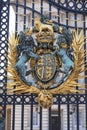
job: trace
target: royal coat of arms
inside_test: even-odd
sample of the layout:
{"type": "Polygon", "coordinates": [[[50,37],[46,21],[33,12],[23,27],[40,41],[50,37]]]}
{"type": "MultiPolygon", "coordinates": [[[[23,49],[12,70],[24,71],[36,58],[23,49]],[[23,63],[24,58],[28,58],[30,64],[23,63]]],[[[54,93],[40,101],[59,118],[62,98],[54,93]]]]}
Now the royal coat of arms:
{"type": "Polygon", "coordinates": [[[83,48],[85,39],[81,30],[80,34],[78,31],[74,31],[73,33],[69,30],[67,28],[58,26],[58,25],[51,22],[43,23],[39,20],[41,19],[36,19],[35,22],[35,26],[33,27],[20,32],[16,38],[15,37],[14,35],[11,36],[9,40],[8,59],[8,70],[7,68],[8,73],[8,77],[11,81],[7,83],[7,88],[9,89],[11,88],[10,92],[21,93],[33,93],[38,94],[37,100],[40,105],[45,108],[49,108],[52,105],[53,101],[53,94],[63,94],[79,92],[76,88],[78,85],[80,88],[84,88],[85,86],[78,83],[77,79],[81,78],[81,73],[86,70],[85,66],[84,65],[85,61],[84,59],[86,52],[83,48]]]}

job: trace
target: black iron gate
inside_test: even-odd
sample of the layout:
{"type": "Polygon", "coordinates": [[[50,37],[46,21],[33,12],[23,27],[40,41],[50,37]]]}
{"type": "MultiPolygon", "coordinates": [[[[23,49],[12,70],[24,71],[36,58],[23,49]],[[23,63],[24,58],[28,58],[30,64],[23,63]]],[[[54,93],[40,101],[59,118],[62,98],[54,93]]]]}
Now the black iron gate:
{"type": "MultiPolygon", "coordinates": [[[[35,17],[43,15],[49,16],[51,20],[53,18],[54,22],[71,29],[71,30],[79,28],[79,29],[83,29],[84,33],[85,37],[86,36],[87,28],[87,1],[85,0],[0,0],[0,130],[53,130],[87,130],[87,94],[82,94],[58,95],[54,95],[54,103],[52,107],[48,110],[43,109],[39,107],[35,99],[36,95],[18,95],[14,94],[10,95],[6,92],[6,84],[7,80],[6,76],[7,58],[7,51],[8,47],[7,44],[9,33],[9,32],[13,26],[13,24],[11,25],[10,22],[14,23],[14,28],[15,34],[19,32],[20,30],[24,30],[26,27],[33,26],[35,17]],[[14,15],[14,19],[16,20],[13,20],[13,14],[11,14],[11,13],[13,9],[14,15]]],[[[87,84],[87,80],[85,79],[84,79],[86,84],[87,84]]]]}

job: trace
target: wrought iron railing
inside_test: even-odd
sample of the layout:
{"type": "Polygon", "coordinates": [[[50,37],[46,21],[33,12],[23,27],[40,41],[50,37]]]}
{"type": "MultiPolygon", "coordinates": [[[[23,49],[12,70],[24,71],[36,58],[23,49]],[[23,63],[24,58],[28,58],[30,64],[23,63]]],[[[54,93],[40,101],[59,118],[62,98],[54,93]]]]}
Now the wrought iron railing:
{"type": "MultiPolygon", "coordinates": [[[[1,0],[0,3],[0,109],[1,107],[0,112],[1,117],[6,117],[6,111],[7,105],[14,106],[10,109],[12,110],[12,115],[11,120],[12,118],[11,130],[15,130],[16,122],[15,124],[16,105],[21,105],[21,127],[18,129],[22,130],[26,130],[26,128],[24,126],[24,114],[25,106],[28,105],[29,105],[30,109],[30,115],[31,119],[30,124],[30,130],[33,130],[33,111],[34,105],[37,105],[37,103],[35,99],[36,95],[18,95],[14,94],[10,95],[6,93],[6,86],[7,80],[6,76],[7,72],[6,73],[7,63],[7,56],[8,44],[7,46],[9,31],[9,23],[10,11],[10,6],[12,6],[14,8],[15,12],[15,21],[15,33],[17,33],[19,32],[18,28],[20,25],[20,23],[18,21],[19,17],[19,13],[20,13],[19,9],[20,7],[23,12],[23,21],[22,25],[24,30],[26,27],[26,20],[27,22],[26,16],[27,12],[30,12],[31,14],[31,18],[32,26],[34,25],[34,21],[35,15],[36,14],[40,16],[44,14],[44,3],[45,1],[48,6],[47,11],[50,18],[52,18],[52,8],[54,7],[57,11],[57,19],[56,23],[57,23],[60,25],[65,26],[68,28],[75,29],[80,28],[78,29],[83,29],[85,36],[86,34],[87,28],[86,24],[87,12],[87,3],[85,0],[79,1],[65,0],[63,3],[62,0],[40,0],[40,9],[38,10],[35,9],[35,0],[31,0],[31,8],[28,4],[27,6],[27,0],[22,0],[22,2],[19,1],[21,0],[13,0],[15,1],[7,0],[1,0]],[[64,14],[65,11],[65,18],[64,16],[65,22],[66,23],[61,23],[61,10],[64,14]],[[70,12],[73,16],[73,20],[72,18],[73,24],[74,25],[69,25],[70,20],[69,16],[70,12]],[[78,24],[79,20],[82,24],[81,28],[80,25],[78,28],[78,24]],[[81,15],[82,19],[78,20],[79,15],[81,15]],[[20,102],[19,100],[20,98],[20,102]]],[[[87,130],[87,95],[86,93],[84,94],[79,94],[59,95],[54,95],[54,105],[56,105],[58,109],[57,108],[58,120],[58,130],[70,130],[71,128],[71,122],[70,124],[71,118],[71,113],[72,115],[74,111],[71,111],[71,104],[75,105],[76,112],[77,118],[76,117],[77,122],[76,126],[76,130],[80,130],[79,113],[80,109],[80,105],[83,104],[84,106],[85,112],[85,125],[84,130],[87,130]],[[66,114],[67,120],[66,118],[67,122],[66,129],[62,128],[61,125],[61,106],[64,105],[66,106],[67,116],[66,114]]],[[[39,130],[43,130],[44,128],[42,127],[43,121],[43,110],[40,106],[39,115],[39,130]]],[[[48,110],[49,114],[48,118],[49,120],[48,128],[46,129],[52,130],[52,118],[51,120],[52,114],[52,108],[51,108],[48,110]]],[[[87,84],[87,79],[85,79],[85,83],[87,84]]]]}

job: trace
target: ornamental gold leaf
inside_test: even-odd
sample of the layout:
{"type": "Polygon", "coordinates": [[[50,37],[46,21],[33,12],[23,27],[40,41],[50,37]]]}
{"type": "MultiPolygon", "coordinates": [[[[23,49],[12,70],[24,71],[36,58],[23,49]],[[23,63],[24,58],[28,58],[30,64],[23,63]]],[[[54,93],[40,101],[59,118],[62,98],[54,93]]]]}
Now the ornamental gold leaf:
{"type": "Polygon", "coordinates": [[[83,84],[79,83],[78,80],[83,78],[87,77],[86,75],[82,75],[81,77],[81,74],[87,70],[86,66],[85,65],[87,62],[85,57],[86,55],[86,49],[84,49],[85,39],[85,38],[82,31],[79,33],[79,31],[74,31],[73,34],[72,46],[74,55],[74,68],[72,72],[65,82],[58,87],[53,90],[48,90],[53,94],[60,94],[60,93],[64,94],[73,93],[79,92],[83,93],[81,92],[83,91],[77,90],[76,89],[77,86],[84,90],[85,90],[86,83],[85,85],[85,83],[83,84]]]}

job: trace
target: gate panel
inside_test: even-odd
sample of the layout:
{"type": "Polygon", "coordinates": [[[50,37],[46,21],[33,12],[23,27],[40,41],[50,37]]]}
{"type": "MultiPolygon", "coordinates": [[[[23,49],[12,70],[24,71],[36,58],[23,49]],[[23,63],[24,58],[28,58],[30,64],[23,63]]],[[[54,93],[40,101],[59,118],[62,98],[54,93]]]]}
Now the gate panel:
{"type": "MultiPolygon", "coordinates": [[[[48,130],[52,130],[53,119],[57,121],[58,123],[58,130],[87,130],[87,94],[82,94],[60,95],[54,95],[54,103],[52,107],[48,110],[42,108],[37,105],[36,99],[37,95],[29,95],[31,94],[21,95],[11,94],[9,95],[6,91],[6,86],[7,80],[6,76],[7,60],[7,52],[8,48],[7,44],[9,33],[11,26],[9,28],[9,23],[10,23],[9,18],[10,16],[10,20],[12,16],[10,14],[12,10],[10,9],[13,8],[15,17],[15,21],[13,21],[15,26],[15,35],[20,31],[24,30],[27,27],[33,26],[35,18],[43,15],[47,15],[50,18],[54,20],[55,21],[53,22],[71,29],[71,30],[79,28],[79,29],[83,29],[85,37],[86,35],[87,27],[86,23],[87,17],[87,3],[85,0],[81,1],[63,0],[47,0],[49,1],[43,0],[1,0],[0,3],[0,130],[48,130]],[[8,125],[10,122],[10,126],[8,125]],[[5,123],[5,128],[4,126],[5,123]]],[[[85,82],[87,85],[87,81],[85,78],[85,82]]]]}
{"type": "Polygon", "coordinates": [[[7,68],[7,43],[8,35],[9,19],[9,0],[1,0],[0,3],[0,130],[5,129],[5,124],[4,126],[5,122],[6,106],[6,93],[5,88],[7,80],[6,75],[6,69],[4,68],[7,68]]]}

